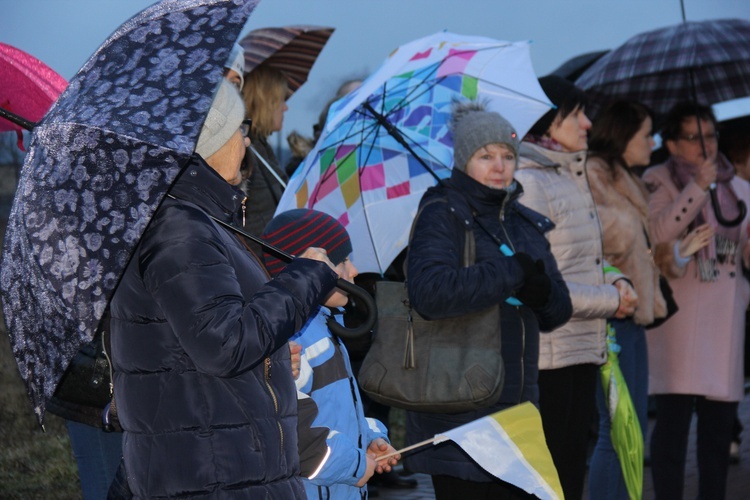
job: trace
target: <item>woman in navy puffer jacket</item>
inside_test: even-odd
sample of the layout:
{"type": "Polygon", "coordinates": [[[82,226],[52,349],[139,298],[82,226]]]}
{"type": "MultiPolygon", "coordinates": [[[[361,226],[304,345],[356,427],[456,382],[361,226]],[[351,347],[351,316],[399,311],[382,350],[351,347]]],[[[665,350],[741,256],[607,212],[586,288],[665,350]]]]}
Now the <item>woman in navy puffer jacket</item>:
{"type": "MultiPolygon", "coordinates": [[[[499,410],[527,401],[538,403],[537,377],[539,332],[553,329],[570,319],[572,307],[567,288],[559,272],[544,234],[553,226],[549,220],[519,204],[522,188],[513,178],[517,157],[518,138],[511,125],[497,113],[487,112],[480,103],[455,104],[453,109],[454,167],[450,180],[426,192],[419,206],[424,207],[418,218],[409,248],[407,270],[410,300],[417,311],[428,319],[455,317],[496,305],[501,308],[501,324],[498,329],[505,368],[505,382],[499,401],[489,408],[458,414],[443,414],[407,412],[407,444],[415,443],[499,410]],[[475,238],[476,252],[475,265],[463,268],[461,260],[467,231],[475,238]],[[499,249],[502,242],[515,253],[512,257],[504,256],[499,249]],[[511,306],[505,300],[512,296],[522,301],[524,306],[511,306]]],[[[449,441],[406,456],[407,469],[432,475],[437,498],[502,498],[525,497],[524,492],[491,476],[475,463],[455,444],[449,441]]],[[[470,336],[470,332],[457,331],[456,335],[470,336]]]]}
{"type": "Polygon", "coordinates": [[[211,220],[209,214],[238,227],[245,194],[233,184],[240,182],[239,168],[247,143],[240,130],[244,112],[240,95],[223,80],[205,123],[193,159],[181,173],[147,229],[117,289],[111,305],[112,344],[116,403],[124,432],[124,458],[130,490],[135,498],[305,498],[300,478],[297,444],[296,394],[287,340],[304,325],[311,311],[333,290],[337,277],[329,260],[318,249],[309,249],[270,282],[265,270],[235,235],[211,220]]]}

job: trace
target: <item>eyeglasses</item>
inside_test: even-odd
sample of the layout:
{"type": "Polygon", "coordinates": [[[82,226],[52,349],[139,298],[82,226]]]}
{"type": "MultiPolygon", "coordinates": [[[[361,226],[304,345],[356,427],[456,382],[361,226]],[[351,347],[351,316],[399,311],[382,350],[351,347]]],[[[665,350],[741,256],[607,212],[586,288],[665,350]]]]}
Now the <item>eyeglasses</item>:
{"type": "Polygon", "coordinates": [[[717,131],[711,134],[705,134],[701,137],[699,134],[678,135],[679,139],[692,143],[700,143],[701,139],[705,142],[710,142],[719,140],[719,132],[717,131]]]}
{"type": "Polygon", "coordinates": [[[244,120],[243,120],[240,126],[240,130],[243,136],[244,137],[248,137],[252,127],[252,119],[246,119],[244,120]]]}

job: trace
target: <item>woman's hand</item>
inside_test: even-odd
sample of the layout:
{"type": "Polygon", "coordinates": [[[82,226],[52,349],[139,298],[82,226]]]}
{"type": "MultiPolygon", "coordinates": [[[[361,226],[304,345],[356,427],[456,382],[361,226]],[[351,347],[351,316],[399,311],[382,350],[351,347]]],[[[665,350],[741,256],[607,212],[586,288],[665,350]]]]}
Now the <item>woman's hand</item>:
{"type": "Polygon", "coordinates": [[[615,318],[622,319],[633,315],[638,304],[638,297],[636,292],[627,280],[623,279],[618,279],[614,284],[620,296],[620,300],[618,309],[615,314],[615,318]]]}
{"type": "Polygon", "coordinates": [[[330,260],[325,249],[316,247],[308,247],[302,254],[297,257],[300,258],[305,258],[315,260],[326,263],[332,270],[338,274],[336,267],[330,260]]]}
{"type": "Polygon", "coordinates": [[[714,230],[709,224],[703,224],[689,232],[679,243],[679,255],[684,258],[691,256],[709,244],[714,235],[714,230]]]}
{"type": "Polygon", "coordinates": [[[716,181],[718,168],[715,159],[707,159],[699,166],[695,176],[695,182],[705,191],[709,189],[710,185],[716,181]]]}

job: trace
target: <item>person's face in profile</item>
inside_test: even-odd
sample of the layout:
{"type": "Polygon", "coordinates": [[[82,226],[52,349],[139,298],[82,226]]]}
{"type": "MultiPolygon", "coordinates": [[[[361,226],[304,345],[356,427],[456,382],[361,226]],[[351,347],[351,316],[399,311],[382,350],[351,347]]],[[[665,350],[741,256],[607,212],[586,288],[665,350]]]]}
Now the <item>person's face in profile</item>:
{"type": "Polygon", "coordinates": [[[558,114],[550,127],[548,132],[551,138],[558,142],[566,152],[571,152],[585,150],[588,148],[588,138],[587,133],[592,125],[583,108],[578,107],[561,120],[558,114]]]}

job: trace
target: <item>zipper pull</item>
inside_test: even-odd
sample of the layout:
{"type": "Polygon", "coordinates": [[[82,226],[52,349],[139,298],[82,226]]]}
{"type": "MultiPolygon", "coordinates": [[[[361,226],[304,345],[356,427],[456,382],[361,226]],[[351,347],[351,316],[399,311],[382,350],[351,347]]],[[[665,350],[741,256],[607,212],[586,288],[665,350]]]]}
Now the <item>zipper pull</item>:
{"type": "Polygon", "coordinates": [[[264,361],[264,370],[266,379],[269,380],[271,379],[271,361],[269,357],[266,357],[264,361]]]}
{"type": "Polygon", "coordinates": [[[242,226],[245,227],[246,223],[246,205],[247,197],[246,197],[242,200],[241,204],[242,210],[242,226]]]}

